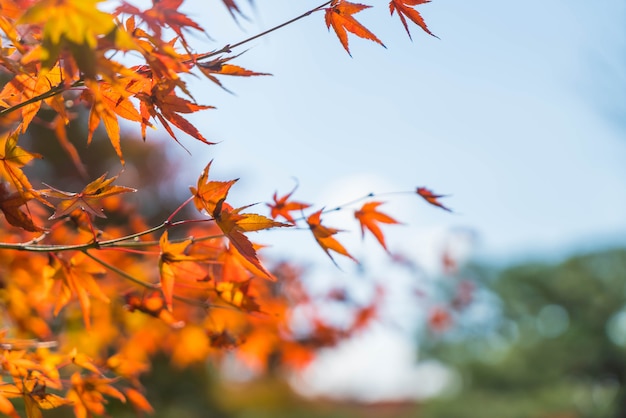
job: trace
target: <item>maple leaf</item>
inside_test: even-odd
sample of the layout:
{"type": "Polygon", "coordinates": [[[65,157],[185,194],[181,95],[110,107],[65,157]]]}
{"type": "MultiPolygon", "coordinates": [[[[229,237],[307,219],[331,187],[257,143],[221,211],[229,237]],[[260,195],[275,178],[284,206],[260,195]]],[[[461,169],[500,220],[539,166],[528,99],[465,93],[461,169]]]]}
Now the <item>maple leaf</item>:
{"type": "MultiPolygon", "coordinates": [[[[81,177],[86,178],[88,177],[87,169],[81,160],[78,151],[74,145],[69,139],[67,134],[66,125],[70,121],[69,117],[67,120],[60,115],[57,115],[49,124],[50,129],[53,130],[59,144],[66,153],[81,176],[81,177]]],[[[75,118],[78,114],[72,114],[71,119],[75,118]]]]}
{"type": "Polygon", "coordinates": [[[131,404],[137,412],[137,416],[141,416],[145,413],[151,414],[155,413],[153,408],[143,394],[137,390],[132,388],[124,388],[123,392],[126,398],[131,404]]]}
{"type": "Polygon", "coordinates": [[[71,401],[55,394],[47,393],[45,384],[39,384],[39,379],[31,379],[25,381],[23,385],[23,396],[25,409],[27,418],[42,418],[43,416],[41,410],[43,409],[47,410],[57,408],[61,406],[73,404],[71,401]]]}
{"type": "Polygon", "coordinates": [[[23,229],[30,232],[39,232],[44,230],[44,229],[35,225],[30,214],[20,209],[20,207],[26,204],[30,199],[29,197],[25,197],[26,193],[22,194],[16,192],[10,193],[5,182],[0,182],[0,211],[3,212],[8,223],[12,225],[23,229]]]}
{"type": "MultiPolygon", "coordinates": [[[[187,114],[206,109],[213,109],[213,106],[199,105],[177,96],[174,90],[177,85],[175,80],[161,80],[151,87],[150,93],[141,92],[135,95],[140,101],[140,114],[145,122],[151,117],[158,119],[171,137],[180,144],[169,123],[172,124],[184,132],[200,141],[210,145],[215,143],[209,141],[188,121],[178,114],[181,113],[187,114]]],[[[142,121],[142,135],[145,140],[145,133],[146,123],[142,121]]]]}
{"type": "Polygon", "coordinates": [[[70,379],[72,387],[67,394],[67,399],[73,402],[74,411],[75,417],[90,417],[94,415],[105,415],[106,411],[104,405],[107,402],[103,395],[106,395],[115,398],[122,402],[126,401],[124,394],[111,385],[117,379],[104,378],[89,376],[82,376],[79,372],[75,372],[70,379]]]}
{"type": "MultiPolygon", "coordinates": [[[[132,313],[136,310],[160,319],[170,326],[175,329],[184,327],[185,323],[174,318],[172,314],[167,308],[162,292],[152,292],[141,297],[136,294],[132,293],[126,295],[125,298],[126,303],[125,307],[132,313]]],[[[109,363],[109,367],[112,367],[109,363]]]]}
{"type": "MultiPolygon", "coordinates": [[[[232,243],[228,247],[218,258],[219,264],[213,267],[212,272],[214,277],[220,277],[223,281],[242,282],[246,280],[250,277],[250,273],[255,276],[261,277],[265,277],[269,274],[273,282],[277,280],[274,275],[263,269],[260,269],[237,250],[232,243]]],[[[262,246],[252,244],[255,253],[262,246]]]]}
{"type": "Polygon", "coordinates": [[[237,15],[238,15],[247,20],[249,19],[241,12],[241,11],[237,4],[234,0],[222,0],[228,11],[234,20],[237,21],[237,15]]]}
{"type": "Polygon", "coordinates": [[[413,22],[420,27],[427,33],[434,37],[437,37],[428,28],[424,20],[418,11],[412,7],[422,4],[429,3],[431,0],[392,0],[389,4],[390,14],[393,15],[394,11],[396,11],[410,39],[412,39],[406,19],[407,17],[413,22]]]}
{"type": "Polygon", "coordinates": [[[449,195],[439,195],[434,193],[430,190],[424,187],[418,187],[415,192],[427,201],[427,202],[431,204],[452,213],[452,210],[446,207],[437,200],[442,197],[446,197],[449,195]]]}
{"type": "Polygon", "coordinates": [[[88,370],[96,374],[102,374],[102,371],[94,364],[92,359],[83,353],[79,353],[77,349],[73,348],[69,355],[68,355],[70,362],[80,367],[88,370]]]}
{"type": "Polygon", "coordinates": [[[295,221],[290,213],[291,211],[302,210],[307,208],[311,206],[310,204],[296,201],[289,201],[291,195],[295,192],[296,188],[294,188],[291,192],[279,198],[278,199],[276,191],[273,196],[274,203],[268,203],[267,205],[271,210],[270,216],[275,219],[279,216],[281,216],[289,222],[295,225],[295,221]]]}
{"type": "Polygon", "coordinates": [[[52,44],[60,44],[62,37],[76,44],[86,44],[93,48],[97,46],[97,36],[110,33],[116,26],[112,15],[101,11],[95,6],[104,0],[40,0],[27,10],[20,20],[24,23],[44,23],[44,36],[48,38],[52,44]]]}
{"type": "Polygon", "coordinates": [[[226,302],[248,312],[260,312],[260,307],[256,302],[254,297],[248,294],[251,280],[245,280],[247,281],[237,283],[231,282],[220,282],[216,284],[215,289],[216,293],[226,302]]]}
{"type": "Polygon", "coordinates": [[[51,187],[48,189],[39,191],[42,195],[63,200],[58,204],[55,213],[48,219],[56,219],[69,214],[76,209],[81,209],[97,217],[106,218],[102,210],[100,200],[104,198],[122,193],[135,192],[136,189],[111,184],[119,177],[117,176],[105,180],[107,172],[97,179],[88,184],[81,192],[75,193],[62,191],[51,187]]]}
{"type": "Polygon", "coordinates": [[[57,298],[54,311],[54,315],[58,315],[61,309],[69,302],[72,297],[77,297],[80,305],[83,316],[83,320],[86,328],[90,329],[90,310],[91,304],[89,296],[91,295],[104,302],[109,304],[109,299],[100,288],[95,279],[103,276],[106,272],[90,264],[85,260],[86,255],[82,253],[77,253],[68,261],[56,256],[51,256],[49,265],[45,268],[43,273],[45,278],[53,281],[52,287],[59,288],[59,294],[57,298]]]}
{"type": "Polygon", "coordinates": [[[220,181],[212,181],[208,180],[212,159],[207,165],[198,179],[197,188],[191,187],[189,188],[194,197],[193,201],[198,211],[202,212],[204,210],[211,215],[214,211],[218,202],[223,201],[226,197],[232,185],[238,181],[238,179],[236,179],[224,182],[220,181]]]}
{"type": "Polygon", "coordinates": [[[341,43],[350,56],[351,55],[348,44],[348,37],[347,32],[350,32],[362,38],[371,40],[386,48],[386,47],[376,36],[360,23],[354,19],[353,15],[372,6],[357,3],[353,3],[343,0],[333,0],[329,7],[325,9],[325,20],[328,30],[332,26],[341,43]]]}
{"type": "Polygon", "coordinates": [[[2,384],[2,392],[0,392],[0,413],[1,413],[12,418],[20,418],[20,416],[17,412],[13,404],[9,401],[9,397],[14,397],[12,391],[13,390],[18,390],[15,385],[7,384],[2,384]],[[8,391],[9,396],[8,396],[6,390],[10,390],[8,391]]]}
{"type": "Polygon", "coordinates": [[[0,178],[4,179],[12,184],[19,192],[23,194],[27,191],[33,189],[28,179],[21,169],[32,160],[36,158],[42,158],[40,154],[30,153],[17,145],[18,137],[17,132],[12,133],[0,134],[0,178]]]}
{"type": "Polygon", "coordinates": [[[262,277],[272,280],[276,280],[262,265],[257,256],[254,246],[244,234],[243,232],[247,232],[256,231],[278,227],[286,227],[291,225],[275,221],[264,216],[251,213],[241,213],[239,212],[247,207],[233,209],[221,199],[216,206],[212,214],[218,226],[229,240],[230,243],[246,261],[252,264],[255,268],[265,274],[262,277]]]}
{"type": "Polygon", "coordinates": [[[260,263],[253,245],[243,233],[279,227],[291,226],[268,218],[261,215],[249,213],[239,213],[250,206],[233,209],[225,200],[230,189],[237,179],[224,182],[208,180],[211,161],[205,168],[198,180],[197,188],[189,187],[194,197],[194,204],[199,211],[205,211],[214,218],[219,228],[229,240],[230,244],[235,248],[244,259],[261,272],[265,278],[273,280],[273,277],[260,263]]]}
{"type": "Polygon", "coordinates": [[[173,263],[188,261],[199,261],[204,257],[196,255],[187,255],[185,252],[193,240],[189,239],[179,242],[170,242],[168,239],[168,231],[165,231],[162,235],[159,242],[161,250],[159,260],[159,268],[161,280],[161,287],[167,308],[170,312],[172,310],[173,292],[175,281],[175,271],[173,267],[173,263]]]}
{"type": "Polygon", "coordinates": [[[385,214],[377,211],[377,207],[379,206],[384,202],[367,202],[359,210],[354,213],[355,218],[359,221],[362,233],[362,237],[364,237],[365,231],[367,229],[373,234],[384,249],[388,251],[383,234],[378,224],[378,223],[393,224],[400,224],[396,220],[385,214]]]}
{"type": "Polygon", "coordinates": [[[149,9],[142,11],[136,7],[126,2],[117,7],[115,14],[125,13],[137,16],[147,24],[157,38],[161,38],[163,28],[168,27],[178,35],[183,43],[188,45],[183,33],[183,29],[190,28],[197,30],[201,32],[205,32],[201,26],[186,15],[178,11],[178,9],[184,0],[161,0],[159,1],[153,1],[153,6],[149,9]]]}
{"type": "Polygon", "coordinates": [[[219,79],[212,74],[244,77],[272,75],[268,73],[255,72],[236,65],[230,64],[227,62],[229,61],[241,55],[241,54],[229,57],[219,57],[207,62],[199,63],[196,65],[205,76],[225,90],[231,92],[224,87],[219,79]]]}
{"type": "Polygon", "coordinates": [[[95,60],[95,51],[99,39],[105,36],[116,32],[117,26],[112,15],[99,10],[96,5],[103,0],[40,0],[27,9],[20,19],[20,23],[43,24],[43,52],[40,58],[44,63],[44,67],[52,67],[62,50],[62,45],[68,45],[72,50],[77,62],[81,62],[87,66],[91,66],[95,60]]]}
{"type": "Polygon", "coordinates": [[[91,80],[85,80],[85,84],[88,88],[83,94],[92,104],[89,116],[88,127],[88,133],[87,144],[91,143],[95,131],[101,121],[103,122],[107,135],[123,165],[124,161],[120,144],[120,129],[117,116],[118,115],[128,120],[145,123],[146,125],[151,126],[149,122],[143,119],[132,103],[129,98],[130,94],[121,87],[110,83],[91,80]]]}
{"type": "MultiPolygon", "coordinates": [[[[41,69],[36,76],[26,73],[18,74],[5,85],[0,93],[0,102],[4,106],[14,105],[19,103],[26,102],[31,99],[45,93],[61,84],[63,79],[60,67],[57,66],[51,69],[41,69]]],[[[22,119],[21,124],[21,132],[24,133],[41,107],[43,100],[37,100],[23,106],[21,110],[22,119]]]]}
{"type": "Polygon", "coordinates": [[[324,209],[321,209],[314,213],[307,218],[307,223],[317,242],[331,259],[336,266],[337,264],[330,253],[330,250],[334,251],[351,259],[358,263],[358,261],[351,255],[348,252],[333,236],[342,230],[326,227],[321,224],[321,215],[324,209]]]}

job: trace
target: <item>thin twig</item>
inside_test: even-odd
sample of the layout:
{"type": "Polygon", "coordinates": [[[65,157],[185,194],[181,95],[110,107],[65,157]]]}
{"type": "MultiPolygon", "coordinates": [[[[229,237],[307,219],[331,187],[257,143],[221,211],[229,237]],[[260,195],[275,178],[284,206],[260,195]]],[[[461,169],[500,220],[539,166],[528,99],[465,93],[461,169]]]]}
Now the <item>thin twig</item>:
{"type": "Polygon", "coordinates": [[[230,53],[233,49],[259,38],[284,27],[310,15],[315,12],[321,10],[332,2],[332,0],[324,3],[292,19],[267,30],[238,42],[234,44],[228,44],[219,50],[197,56],[195,58],[196,61],[205,59],[221,54],[226,53],[230,53]]]}
{"type": "Polygon", "coordinates": [[[156,290],[160,289],[160,285],[146,282],[136,278],[113,265],[106,262],[91,254],[86,250],[81,251],[87,256],[101,265],[106,268],[116,273],[126,279],[134,283],[144,287],[152,290],[156,290]]]}

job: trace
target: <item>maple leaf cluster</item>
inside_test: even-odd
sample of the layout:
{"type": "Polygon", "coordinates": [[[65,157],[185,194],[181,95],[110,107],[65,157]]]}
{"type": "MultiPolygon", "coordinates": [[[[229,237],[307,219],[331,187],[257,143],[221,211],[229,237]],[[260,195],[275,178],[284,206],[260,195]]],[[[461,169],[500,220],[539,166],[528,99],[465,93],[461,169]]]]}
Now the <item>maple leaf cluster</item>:
{"type": "MultiPolygon", "coordinates": [[[[274,193],[268,216],[256,212],[253,204],[233,208],[229,195],[237,180],[213,180],[210,162],[190,189],[190,197],[158,225],[151,226],[124,198],[140,190],[116,184],[120,176],[98,173],[92,181],[67,127],[85,111],[87,115],[83,143],[94,142],[101,125],[118,159],[125,166],[120,119],[137,125],[145,142],[148,129],[160,125],[174,141],[182,146],[180,132],[207,145],[213,144],[184,116],[214,107],[196,102],[185,80],[191,76],[203,76],[223,90],[222,76],[266,76],[233,63],[240,55],[232,50],[315,12],[324,12],[326,27],[332,27],[348,54],[348,33],[384,44],[352,16],[370,6],[339,0],[331,0],[286,23],[238,43],[198,54],[187,38],[190,33],[206,34],[202,26],[181,11],[182,0],[156,0],[145,10],[124,1],[114,2],[107,13],[98,7],[102,0],[0,0],[0,139],[0,307],[6,329],[0,330],[0,371],[6,379],[0,390],[0,413],[13,417],[20,416],[11,399],[22,398],[27,418],[42,417],[41,409],[71,408],[76,418],[104,415],[110,398],[130,404],[139,414],[153,411],[139,378],[150,369],[151,359],[158,353],[166,353],[179,368],[208,360],[219,361],[225,352],[233,352],[253,369],[262,370],[278,355],[286,365],[303,368],[320,348],[332,346],[367,326],[374,319],[382,296],[365,305],[354,304],[352,325],[336,327],[313,314],[310,330],[303,335],[290,327],[293,306],[311,303],[311,298],[301,281],[303,273],[291,264],[279,263],[268,266],[258,252],[264,247],[250,238],[254,232],[304,226],[334,263],[331,252],[357,261],[335,236],[342,230],[322,224],[327,212],[291,198],[295,190],[281,197],[274,193]],[[51,131],[85,185],[80,191],[62,189],[53,178],[31,178],[28,169],[45,156],[25,149],[23,139],[36,126],[51,131]],[[192,205],[197,214],[180,219],[192,205]]],[[[390,255],[382,226],[400,223],[378,208],[384,203],[366,196],[353,214],[364,237],[368,231],[390,255]]],[[[407,19],[432,35],[415,7],[427,0],[392,0],[389,7],[410,35],[407,19]]],[[[442,196],[422,187],[413,191],[431,204],[447,210],[439,201],[442,196]]],[[[222,0],[232,18],[246,18],[235,0],[222,0]]]]}

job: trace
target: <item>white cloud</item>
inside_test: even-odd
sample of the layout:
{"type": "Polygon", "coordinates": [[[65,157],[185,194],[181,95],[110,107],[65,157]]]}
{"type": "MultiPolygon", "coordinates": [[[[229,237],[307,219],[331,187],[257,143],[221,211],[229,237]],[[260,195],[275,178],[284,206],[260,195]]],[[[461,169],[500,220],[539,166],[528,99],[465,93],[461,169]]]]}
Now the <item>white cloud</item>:
{"type": "Polygon", "coordinates": [[[317,360],[300,374],[292,379],[293,386],[301,394],[311,397],[326,397],[338,399],[350,399],[365,402],[416,400],[437,396],[454,383],[455,376],[453,372],[442,364],[432,361],[417,363],[418,351],[414,341],[404,333],[390,330],[382,326],[375,326],[334,349],[323,351],[317,360]]]}

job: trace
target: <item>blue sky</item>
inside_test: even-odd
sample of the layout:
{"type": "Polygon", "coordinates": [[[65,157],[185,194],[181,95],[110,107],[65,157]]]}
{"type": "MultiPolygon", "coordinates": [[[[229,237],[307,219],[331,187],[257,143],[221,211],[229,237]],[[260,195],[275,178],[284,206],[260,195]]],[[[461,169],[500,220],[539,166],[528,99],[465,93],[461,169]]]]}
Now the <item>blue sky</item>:
{"type": "MultiPolygon", "coordinates": [[[[202,78],[189,83],[198,102],[219,107],[192,117],[206,137],[223,142],[213,147],[195,146],[190,139],[193,157],[175,149],[175,156],[200,169],[213,157],[216,177],[242,177],[232,195],[243,203],[267,200],[276,189],[285,193],[293,187],[295,176],[300,184],[296,197],[328,207],[371,191],[388,191],[366,187],[368,183],[405,191],[424,185],[451,195],[445,202],[457,212],[452,216],[412,200],[403,200],[398,217],[417,228],[464,226],[478,231],[480,255],[509,257],[567,252],[612,242],[623,242],[626,231],[626,48],[626,5],[620,0],[605,0],[600,5],[576,0],[530,1],[522,2],[439,0],[419,7],[431,30],[442,39],[434,39],[412,26],[413,42],[409,40],[397,17],[390,18],[384,1],[357,15],[389,48],[350,36],[351,59],[332,33],[327,32],[321,12],[248,45],[249,50],[234,62],[274,76],[243,79],[223,78],[224,84],[237,95],[224,93],[202,78]]],[[[222,13],[200,13],[200,2],[189,0],[181,8],[206,26],[215,43],[196,35],[197,49],[214,49],[266,29],[317,5],[313,2],[265,1],[247,13],[254,22],[241,21],[243,32],[222,13]]],[[[192,183],[195,174],[183,173],[192,183]]]]}

